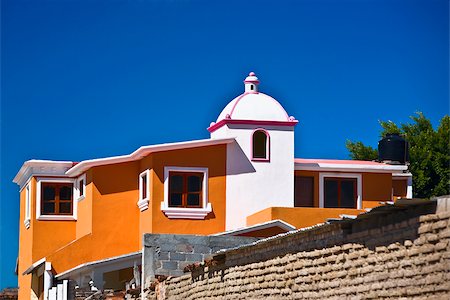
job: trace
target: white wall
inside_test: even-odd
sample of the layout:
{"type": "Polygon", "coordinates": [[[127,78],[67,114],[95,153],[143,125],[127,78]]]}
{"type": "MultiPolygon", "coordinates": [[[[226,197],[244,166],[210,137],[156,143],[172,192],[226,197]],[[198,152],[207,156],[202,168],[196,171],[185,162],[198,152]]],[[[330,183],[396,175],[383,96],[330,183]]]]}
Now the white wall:
{"type": "Polygon", "coordinates": [[[226,194],[226,230],[246,227],[246,217],[265,208],[278,206],[285,207],[294,207],[294,128],[287,126],[261,126],[228,124],[210,134],[212,138],[235,137],[236,143],[227,144],[227,171],[226,194]],[[257,128],[263,128],[270,133],[270,162],[263,162],[251,161],[251,139],[253,130],[257,128]]]}

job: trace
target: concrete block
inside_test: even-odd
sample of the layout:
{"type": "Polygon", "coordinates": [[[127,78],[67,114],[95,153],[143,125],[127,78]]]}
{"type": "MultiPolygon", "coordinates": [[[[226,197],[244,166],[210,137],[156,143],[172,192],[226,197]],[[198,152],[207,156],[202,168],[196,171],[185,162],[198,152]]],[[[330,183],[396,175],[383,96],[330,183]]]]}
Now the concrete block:
{"type": "Polygon", "coordinates": [[[173,261],[186,261],[186,255],[188,254],[176,252],[170,252],[170,260],[173,261]]]}
{"type": "Polygon", "coordinates": [[[203,261],[203,255],[199,253],[186,253],[185,256],[186,261],[199,262],[203,261]]]}
{"type": "Polygon", "coordinates": [[[173,251],[180,253],[192,253],[193,251],[193,246],[189,243],[180,243],[175,245],[175,251],[172,247],[172,251],[173,251]]]}
{"type": "Polygon", "coordinates": [[[162,269],[171,270],[177,270],[178,268],[178,262],[176,261],[162,261],[162,269]]]}

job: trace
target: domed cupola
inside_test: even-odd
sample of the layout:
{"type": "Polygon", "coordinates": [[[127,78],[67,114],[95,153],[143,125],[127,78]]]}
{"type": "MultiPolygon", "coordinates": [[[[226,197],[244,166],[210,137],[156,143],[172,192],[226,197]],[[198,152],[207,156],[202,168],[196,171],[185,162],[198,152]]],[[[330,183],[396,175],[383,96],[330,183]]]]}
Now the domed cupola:
{"type": "Polygon", "coordinates": [[[277,125],[286,126],[295,126],[298,122],[293,116],[289,116],[287,112],[277,100],[265,94],[260,92],[258,87],[260,82],[258,78],[254,72],[250,72],[244,81],[245,90],[244,93],[233,99],[222,111],[216,121],[211,123],[208,131],[212,132],[227,124],[277,125]]]}
{"type": "Polygon", "coordinates": [[[226,229],[229,230],[246,226],[246,217],[270,206],[292,207],[294,203],[294,133],[295,125],[299,122],[293,117],[288,115],[286,111],[278,101],[260,91],[259,87],[260,81],[255,73],[251,72],[244,80],[244,92],[227,104],[215,122],[208,128],[212,139],[219,139],[223,138],[234,139],[227,144],[226,149],[226,229]]]}
{"type": "Polygon", "coordinates": [[[245,88],[245,92],[248,93],[257,93],[258,91],[257,87],[259,83],[259,81],[254,72],[250,72],[248,77],[244,80],[245,88]]]}

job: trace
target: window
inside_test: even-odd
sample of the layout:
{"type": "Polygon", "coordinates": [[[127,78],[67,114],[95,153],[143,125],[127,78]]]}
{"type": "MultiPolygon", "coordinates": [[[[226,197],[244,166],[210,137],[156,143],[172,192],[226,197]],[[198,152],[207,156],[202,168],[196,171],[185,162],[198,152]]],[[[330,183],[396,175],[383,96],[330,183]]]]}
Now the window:
{"type": "Polygon", "coordinates": [[[295,193],[294,207],[314,207],[314,177],[300,176],[295,176],[294,195],[295,193]]]}
{"type": "Polygon", "coordinates": [[[202,191],[203,173],[177,172],[169,172],[169,207],[192,207],[197,208],[201,207],[202,201],[202,191]]]}
{"type": "Polygon", "coordinates": [[[334,208],[356,208],[356,179],[352,178],[325,178],[324,192],[325,194],[325,207],[334,208]]]}
{"type": "Polygon", "coordinates": [[[79,184],[79,188],[80,192],[78,193],[80,193],[80,197],[83,197],[84,195],[84,180],[82,180],[84,179],[80,180],[79,184]]]}
{"type": "Polygon", "coordinates": [[[268,132],[263,129],[258,129],[253,132],[252,139],[252,160],[257,161],[268,161],[269,159],[269,136],[268,132]]]}
{"type": "Polygon", "coordinates": [[[76,220],[77,214],[77,201],[73,201],[78,193],[77,184],[77,180],[66,178],[37,178],[36,207],[36,218],[39,220],[76,220]]]}
{"type": "Polygon", "coordinates": [[[73,209],[73,183],[58,183],[54,182],[50,183],[45,182],[41,184],[41,215],[72,215],[73,209]]]}
{"type": "Polygon", "coordinates": [[[27,229],[30,227],[31,217],[31,183],[28,183],[25,188],[25,215],[24,224],[27,229]]]}
{"type": "Polygon", "coordinates": [[[74,198],[78,200],[79,201],[83,200],[85,198],[86,188],[86,176],[84,173],[83,175],[79,177],[76,181],[75,196],[74,198]]]}
{"type": "Polygon", "coordinates": [[[186,167],[164,167],[164,202],[161,203],[161,209],[165,215],[169,218],[200,219],[204,219],[212,210],[212,206],[208,201],[208,168],[186,167]]]}
{"type": "Polygon", "coordinates": [[[149,196],[150,190],[150,173],[148,169],[139,174],[139,199],[137,204],[140,210],[143,211],[147,209],[149,201],[150,195],[149,196]]]}
{"type": "Polygon", "coordinates": [[[319,173],[319,207],[332,208],[352,208],[361,209],[362,205],[362,175],[353,173],[319,173]]]}

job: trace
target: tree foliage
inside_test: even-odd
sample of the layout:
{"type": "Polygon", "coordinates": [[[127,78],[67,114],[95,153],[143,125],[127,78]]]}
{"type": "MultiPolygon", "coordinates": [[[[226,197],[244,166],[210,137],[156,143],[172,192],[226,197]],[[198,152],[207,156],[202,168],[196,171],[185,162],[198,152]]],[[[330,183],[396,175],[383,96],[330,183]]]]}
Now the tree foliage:
{"type": "Polygon", "coordinates": [[[378,153],[377,149],[372,148],[374,147],[364,145],[363,143],[359,141],[357,142],[353,142],[349,140],[347,140],[346,144],[346,148],[348,149],[350,153],[350,157],[354,160],[376,160],[378,157],[378,153]]]}
{"type": "MultiPolygon", "coordinates": [[[[381,131],[380,137],[384,137],[387,134],[397,133],[405,137],[409,143],[410,164],[409,169],[413,176],[413,188],[415,197],[424,198],[450,194],[450,118],[447,114],[441,119],[437,130],[434,130],[430,121],[420,112],[410,117],[413,123],[403,123],[399,126],[391,121],[380,121],[381,131]]],[[[375,160],[378,156],[377,150],[369,146],[365,146],[362,142],[354,142],[347,140],[346,145],[352,159],[363,160],[375,160]]]]}

